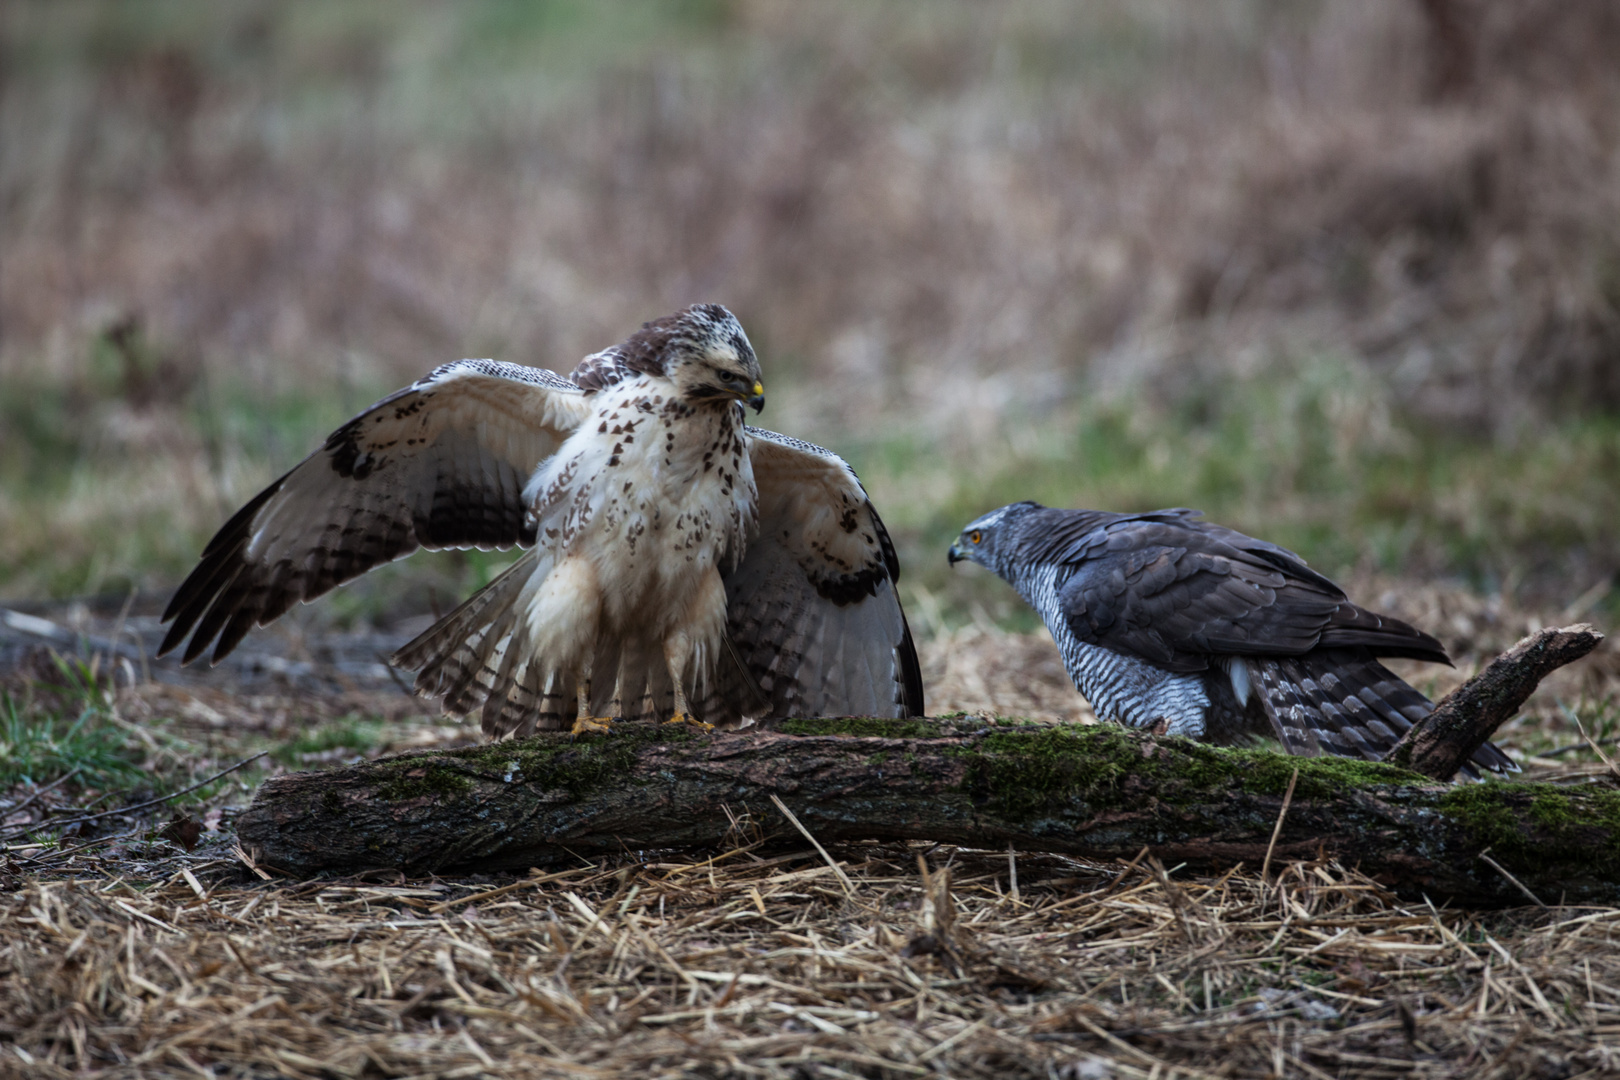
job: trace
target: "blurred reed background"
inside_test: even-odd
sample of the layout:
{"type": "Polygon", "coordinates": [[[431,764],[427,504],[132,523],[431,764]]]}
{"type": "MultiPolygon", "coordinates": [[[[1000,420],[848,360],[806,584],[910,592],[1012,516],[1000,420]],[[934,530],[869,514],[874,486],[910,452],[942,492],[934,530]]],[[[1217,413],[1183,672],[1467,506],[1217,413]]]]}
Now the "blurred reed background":
{"type": "MultiPolygon", "coordinates": [[[[0,5],[0,602],[129,594],[158,605],[226,515],[353,411],[447,359],[482,355],[560,369],[674,307],[710,299],[735,309],[761,352],[771,399],[762,423],[831,446],[854,461],[901,545],[912,616],[925,633],[971,619],[1027,628],[1034,620],[988,575],[946,572],[943,546],[968,517],[1017,497],[1126,510],[1185,504],[1299,550],[1328,573],[1457,580],[1472,589],[1616,615],[1620,538],[1620,8],[1610,0],[1017,0],[840,0],[156,2],[65,2],[0,5]]],[[[326,604],[324,618],[352,621],[448,606],[503,559],[459,552],[401,563],[326,604]]]]}

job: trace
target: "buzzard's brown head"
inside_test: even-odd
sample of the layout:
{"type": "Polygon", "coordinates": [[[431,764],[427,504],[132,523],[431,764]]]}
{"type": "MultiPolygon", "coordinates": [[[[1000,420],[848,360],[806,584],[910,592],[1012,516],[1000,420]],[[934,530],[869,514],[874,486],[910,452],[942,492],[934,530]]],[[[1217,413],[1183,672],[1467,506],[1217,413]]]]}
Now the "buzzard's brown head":
{"type": "Polygon", "coordinates": [[[584,359],[571,375],[573,381],[587,390],[598,390],[632,374],[652,374],[672,379],[682,400],[692,405],[746,403],[758,411],[764,406],[764,392],[758,360],[739,322],[725,307],[713,304],[699,304],[646,324],[625,342],[584,359]]]}
{"type": "Polygon", "coordinates": [[[713,304],[699,304],[647,326],[641,333],[663,336],[662,355],[664,374],[675,382],[682,399],[690,403],[744,401],[758,412],[764,406],[764,391],[758,359],[739,322],[725,307],[713,304]]]}

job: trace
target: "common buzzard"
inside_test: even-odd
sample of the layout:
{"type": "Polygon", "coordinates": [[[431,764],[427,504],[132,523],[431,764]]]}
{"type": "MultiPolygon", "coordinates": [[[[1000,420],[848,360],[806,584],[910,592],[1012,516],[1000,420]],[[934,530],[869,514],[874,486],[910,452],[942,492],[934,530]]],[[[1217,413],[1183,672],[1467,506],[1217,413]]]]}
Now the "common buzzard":
{"type": "Polygon", "coordinates": [[[163,653],[186,644],[186,663],[212,647],[216,663],[252,629],[386,561],[426,548],[529,548],[505,572],[393,656],[395,664],[417,671],[416,688],[460,715],[480,709],[483,730],[493,738],[543,729],[603,730],[611,718],[649,718],[728,726],[745,718],[858,714],[903,717],[924,711],[917,656],[896,591],[899,563],[883,525],[849,464],[820,446],[744,425],[744,406],[765,404],[758,360],[738,320],[719,305],[698,305],[645,325],[623,343],[584,359],[567,379],[546,370],[484,360],[453,362],[378,402],[335,431],[323,446],[249,502],[220,529],[167,609],[163,653]]]}

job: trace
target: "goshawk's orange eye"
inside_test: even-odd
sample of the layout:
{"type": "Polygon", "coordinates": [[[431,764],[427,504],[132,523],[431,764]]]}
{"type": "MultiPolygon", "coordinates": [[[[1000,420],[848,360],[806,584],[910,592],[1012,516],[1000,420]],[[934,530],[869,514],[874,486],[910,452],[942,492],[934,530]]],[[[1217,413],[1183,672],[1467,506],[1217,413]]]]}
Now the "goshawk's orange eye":
{"type": "Polygon", "coordinates": [[[970,541],[976,545],[982,542],[982,532],[975,530],[970,535],[970,541]]]}

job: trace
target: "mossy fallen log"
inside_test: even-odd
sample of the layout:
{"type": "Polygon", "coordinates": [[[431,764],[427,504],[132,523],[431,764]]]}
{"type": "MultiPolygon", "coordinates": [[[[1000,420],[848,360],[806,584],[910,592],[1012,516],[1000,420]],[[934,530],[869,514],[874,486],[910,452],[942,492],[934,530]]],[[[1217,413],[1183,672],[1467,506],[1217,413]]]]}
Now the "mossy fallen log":
{"type": "Polygon", "coordinates": [[[736,842],[734,821],[786,841],[796,836],[770,801],[774,793],[824,844],[860,839],[929,840],[982,848],[1050,851],[1100,859],[1131,858],[1145,847],[1168,865],[1261,867],[1295,769],[1299,775],[1271,860],[1335,857],[1406,893],[1473,904],[1523,904],[1526,898],[1483,853],[1547,903],[1620,903],[1620,792],[1527,783],[1444,785],[1396,766],[1335,758],[1301,758],[1255,750],[1227,750],[1105,726],[1049,726],[960,718],[946,721],[835,719],[780,722],[769,729],[708,735],[637,725],[577,740],[553,734],[447,752],[415,753],[318,774],[292,774],[267,781],[237,824],[241,844],[262,863],[299,875],[389,866],[412,872],[545,866],[626,851],[708,848],[736,842]]]}

